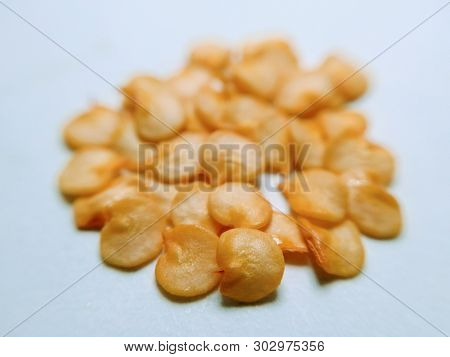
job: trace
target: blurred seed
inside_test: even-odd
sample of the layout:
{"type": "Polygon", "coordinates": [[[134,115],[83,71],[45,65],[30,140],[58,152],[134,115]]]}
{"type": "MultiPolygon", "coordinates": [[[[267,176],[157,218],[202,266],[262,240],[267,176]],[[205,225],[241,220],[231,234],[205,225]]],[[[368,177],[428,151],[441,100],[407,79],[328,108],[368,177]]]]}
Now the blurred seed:
{"type": "Polygon", "coordinates": [[[145,157],[139,158],[139,149],[140,145],[144,145],[137,135],[135,125],[131,117],[127,113],[123,113],[121,127],[112,147],[126,159],[126,166],[129,170],[134,171],[143,170],[146,163],[150,163],[155,160],[156,150],[148,145],[145,148],[145,157]],[[142,163],[138,163],[140,159],[142,163]]]}
{"type": "Polygon", "coordinates": [[[396,199],[391,195],[381,186],[373,184],[362,184],[349,186],[349,217],[356,223],[363,234],[376,238],[392,238],[400,235],[402,224],[402,219],[399,205],[396,199]]]}
{"type": "Polygon", "coordinates": [[[138,186],[138,178],[134,175],[127,175],[115,179],[108,187],[94,195],[89,197],[82,197],[75,200],[73,205],[75,222],[78,228],[83,229],[97,229],[102,228],[108,218],[108,209],[117,201],[133,194],[137,192],[138,186]]]}
{"type": "Polygon", "coordinates": [[[324,108],[337,107],[343,102],[337,93],[332,92],[332,85],[328,77],[319,72],[311,72],[309,73],[304,73],[293,76],[284,83],[278,92],[275,103],[279,108],[289,114],[303,117],[313,114],[319,110],[324,108]]]}
{"type": "Polygon", "coordinates": [[[185,224],[192,225],[199,225],[217,234],[222,231],[223,227],[211,218],[208,208],[208,203],[210,188],[205,185],[207,184],[196,182],[189,191],[178,192],[175,197],[172,203],[173,209],[171,213],[171,220],[174,226],[185,224]]]}
{"type": "Polygon", "coordinates": [[[214,289],[219,283],[222,275],[218,266],[216,259],[216,254],[218,241],[218,237],[213,233],[200,226],[192,225],[181,225],[171,229],[167,230],[164,235],[164,251],[157,263],[155,273],[158,284],[166,291],[172,295],[184,297],[192,297],[202,295],[214,289]]]}
{"type": "Polygon", "coordinates": [[[271,106],[252,97],[247,95],[235,95],[226,102],[223,119],[222,120],[223,126],[244,135],[250,135],[259,130],[259,127],[264,121],[269,120],[276,115],[276,113],[271,106]]]}
{"type": "Polygon", "coordinates": [[[74,118],[68,123],[64,130],[64,137],[67,145],[74,149],[76,149],[91,146],[111,146],[119,131],[121,122],[119,113],[116,112],[104,106],[96,105],[86,112],[74,118]]]}
{"type": "Polygon", "coordinates": [[[326,58],[319,70],[323,71],[329,77],[336,92],[340,93],[346,100],[353,100],[364,94],[366,92],[368,85],[367,80],[364,75],[358,68],[337,55],[331,55],[326,58]]]}
{"type": "Polygon", "coordinates": [[[262,59],[271,60],[274,65],[281,67],[296,67],[298,62],[295,52],[286,40],[278,38],[270,38],[260,41],[254,41],[246,44],[243,49],[243,58],[245,61],[250,60],[260,60],[262,59]]]}
{"type": "Polygon", "coordinates": [[[215,43],[204,43],[196,46],[192,49],[190,57],[190,63],[194,65],[202,66],[211,70],[216,71],[221,71],[228,65],[230,58],[230,51],[225,47],[219,44],[215,43]]]}
{"type": "Polygon", "coordinates": [[[294,143],[296,150],[295,159],[297,160],[304,159],[295,163],[298,169],[307,168],[316,168],[323,167],[324,156],[326,148],[326,144],[320,127],[316,120],[308,119],[298,119],[291,122],[288,126],[288,130],[290,141],[294,143]],[[300,157],[300,151],[306,147],[308,150],[304,158],[300,157]]]}
{"type": "Polygon", "coordinates": [[[133,78],[122,88],[123,93],[125,94],[123,102],[123,109],[133,115],[139,111],[143,109],[139,107],[144,105],[148,102],[155,92],[159,91],[163,87],[163,83],[158,79],[152,76],[146,75],[141,75],[133,78]]]}
{"type": "Polygon", "coordinates": [[[287,125],[287,120],[285,116],[278,112],[274,112],[272,115],[267,117],[261,121],[257,129],[249,134],[250,138],[261,145],[263,156],[265,159],[265,170],[272,172],[288,173],[292,167],[293,163],[293,156],[290,151],[289,146],[290,137],[289,134],[289,125],[287,125]]]}
{"type": "Polygon", "coordinates": [[[335,139],[345,134],[349,134],[362,135],[365,131],[367,126],[365,117],[361,113],[353,111],[343,110],[333,111],[328,110],[324,111],[321,111],[318,116],[318,121],[327,139],[335,139]]]}
{"type": "Polygon", "coordinates": [[[110,149],[91,147],[93,148],[78,149],[63,170],[59,178],[59,186],[62,193],[69,197],[88,196],[96,193],[105,188],[118,175],[119,171],[124,165],[124,161],[122,157],[110,149]]]}
{"type": "Polygon", "coordinates": [[[195,99],[194,98],[195,111],[199,119],[209,128],[213,130],[218,129],[223,129],[225,126],[222,121],[224,116],[226,103],[225,98],[222,93],[212,90],[208,89],[204,89],[199,91],[195,99]]]}
{"type": "Polygon", "coordinates": [[[177,135],[178,132],[182,130],[186,122],[186,118],[183,105],[180,99],[171,91],[167,89],[161,89],[155,91],[141,106],[137,108],[134,115],[136,122],[137,133],[141,139],[153,142],[157,142],[171,138],[177,135]]]}
{"type": "Polygon", "coordinates": [[[158,159],[154,168],[156,173],[156,176],[160,181],[168,183],[178,183],[187,182],[195,178],[198,174],[200,170],[199,157],[200,148],[206,138],[206,135],[202,133],[188,132],[183,132],[183,138],[177,137],[169,141],[161,143],[158,148],[158,159]],[[188,142],[187,144],[185,138],[188,142]]]}
{"type": "Polygon", "coordinates": [[[212,129],[206,125],[200,118],[196,111],[196,107],[195,100],[191,99],[192,100],[186,100],[184,104],[184,108],[186,116],[186,125],[185,130],[191,132],[210,133],[212,129]]]}
{"type": "Polygon", "coordinates": [[[228,181],[255,182],[258,176],[264,170],[264,158],[260,147],[248,139],[240,135],[230,131],[221,130],[213,132],[208,138],[200,151],[200,160],[202,171],[211,184],[218,185],[228,181]]]}
{"type": "Polygon", "coordinates": [[[336,140],[329,145],[325,154],[324,161],[325,167],[337,173],[341,173],[348,170],[355,169],[364,169],[376,182],[387,186],[392,180],[394,173],[394,159],[390,152],[379,146],[371,143],[364,138],[359,136],[349,135],[345,135],[336,140]]]}
{"type": "Polygon", "coordinates": [[[185,100],[194,98],[201,89],[222,89],[223,83],[208,70],[204,68],[191,66],[184,69],[176,75],[168,80],[167,85],[178,97],[185,100]]]}
{"type": "Polygon", "coordinates": [[[263,198],[256,188],[248,184],[235,183],[226,183],[218,187],[210,194],[208,206],[210,215],[218,222],[224,226],[231,227],[262,228],[268,225],[272,216],[272,210],[271,206],[267,200],[263,198]]]}
{"type": "Polygon", "coordinates": [[[269,100],[273,99],[275,96],[277,91],[282,84],[283,78],[278,68],[274,66],[272,62],[267,60],[259,60],[257,61],[245,61],[235,65],[232,70],[232,77],[235,84],[241,91],[269,100]]]}
{"type": "Polygon", "coordinates": [[[374,181],[373,179],[367,171],[363,169],[352,169],[345,171],[341,174],[340,175],[341,181],[348,187],[357,185],[373,183],[374,181]]]}
{"type": "Polygon", "coordinates": [[[269,234],[253,229],[238,228],[227,231],[220,236],[217,251],[217,258],[218,264],[223,271],[223,277],[220,286],[220,290],[223,295],[232,299],[243,302],[252,302],[260,300],[267,296],[277,289],[282,279],[285,265],[283,255],[281,250],[269,234]]]}
{"type": "Polygon", "coordinates": [[[335,223],[342,221],[345,217],[346,213],[347,199],[347,189],[338,176],[328,171],[321,169],[308,169],[301,173],[297,172],[288,177],[282,187],[283,192],[287,199],[292,210],[304,217],[335,223]]]}
{"type": "Polygon", "coordinates": [[[232,75],[233,83],[242,91],[267,100],[273,100],[280,88],[287,79],[298,74],[300,72],[297,59],[293,50],[287,42],[280,39],[275,38],[257,42],[249,43],[244,47],[242,61],[234,65],[232,69],[232,75]]]}

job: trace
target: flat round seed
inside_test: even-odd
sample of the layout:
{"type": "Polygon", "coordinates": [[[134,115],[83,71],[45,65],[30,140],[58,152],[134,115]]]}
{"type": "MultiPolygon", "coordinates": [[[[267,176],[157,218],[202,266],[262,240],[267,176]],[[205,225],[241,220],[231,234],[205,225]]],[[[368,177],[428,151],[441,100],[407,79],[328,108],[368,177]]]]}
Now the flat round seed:
{"type": "Polygon", "coordinates": [[[217,185],[228,181],[251,182],[255,182],[258,176],[264,170],[264,158],[260,146],[246,138],[233,132],[221,130],[213,132],[208,138],[200,150],[199,155],[202,172],[213,185],[217,185]]]}
{"type": "Polygon", "coordinates": [[[250,96],[241,94],[232,96],[226,103],[224,114],[222,121],[225,127],[244,135],[254,133],[262,123],[275,115],[276,113],[271,106],[250,96]]]}
{"type": "Polygon", "coordinates": [[[335,139],[343,135],[348,134],[362,135],[365,131],[367,126],[365,117],[360,113],[353,111],[343,110],[333,111],[327,110],[319,113],[318,117],[318,121],[327,139],[335,139]]]}
{"type": "Polygon", "coordinates": [[[189,191],[183,190],[183,192],[178,192],[172,203],[171,221],[174,226],[185,224],[192,225],[199,225],[217,234],[223,230],[223,227],[210,216],[208,208],[208,200],[211,189],[203,183],[196,182],[189,191]]]}
{"type": "Polygon", "coordinates": [[[62,193],[68,197],[86,196],[94,194],[105,188],[118,174],[120,169],[124,166],[124,161],[122,157],[110,149],[93,147],[77,150],[71,159],[61,173],[59,180],[59,186],[62,193]]]}
{"type": "Polygon", "coordinates": [[[218,264],[223,271],[223,277],[220,286],[220,290],[223,295],[232,299],[243,302],[253,302],[262,299],[270,294],[277,289],[282,279],[285,265],[283,255],[281,250],[269,234],[253,229],[238,228],[227,231],[220,236],[217,252],[217,260],[218,264]]]}
{"type": "Polygon", "coordinates": [[[295,219],[292,217],[276,211],[273,211],[271,221],[264,231],[272,236],[272,237],[283,251],[305,253],[307,252],[307,247],[297,223],[295,219]]]}
{"type": "Polygon", "coordinates": [[[264,99],[270,100],[274,98],[284,78],[282,72],[273,63],[273,61],[258,59],[260,60],[244,61],[233,66],[232,73],[232,77],[235,84],[240,91],[251,94],[264,99]]]}
{"type": "Polygon", "coordinates": [[[225,114],[226,102],[223,93],[218,92],[210,89],[204,89],[199,91],[194,101],[195,108],[195,112],[200,120],[204,123],[204,125],[213,130],[218,129],[222,129],[227,126],[223,123],[224,112],[225,114]]]}
{"type": "Polygon", "coordinates": [[[312,168],[323,167],[323,163],[326,147],[326,143],[319,125],[316,120],[308,119],[298,119],[291,122],[288,126],[288,130],[290,141],[295,144],[296,152],[296,165],[298,169],[307,168],[312,168]],[[302,157],[301,152],[305,152],[306,149],[306,156],[302,157]]]}
{"type": "Polygon", "coordinates": [[[154,146],[142,142],[137,135],[134,122],[128,115],[124,113],[120,130],[114,142],[112,147],[126,159],[126,167],[130,170],[134,171],[143,170],[145,163],[149,163],[154,161],[156,154],[156,149],[154,146]],[[145,147],[145,154],[141,159],[139,156],[139,149],[141,144],[145,147]]]}
{"type": "Polygon", "coordinates": [[[158,199],[151,194],[139,193],[115,202],[111,207],[109,212],[110,218],[101,231],[100,248],[101,257],[108,264],[119,268],[128,269],[133,269],[138,268],[154,259],[161,251],[163,242],[162,231],[165,225],[165,216],[158,199]]]}
{"type": "Polygon", "coordinates": [[[171,229],[167,230],[164,235],[164,252],[158,260],[155,273],[158,284],[166,291],[172,295],[184,297],[192,297],[202,295],[208,293],[220,283],[221,275],[216,259],[218,236],[200,226],[192,225],[181,225],[171,229]]]}
{"type": "Polygon", "coordinates": [[[400,234],[402,226],[402,219],[399,205],[396,199],[391,195],[381,186],[374,184],[363,184],[359,185],[354,185],[349,187],[349,204],[348,206],[350,218],[355,222],[363,234],[376,238],[393,238],[400,234]]]}
{"type": "Polygon", "coordinates": [[[222,85],[221,81],[205,68],[194,66],[183,69],[180,73],[168,80],[167,85],[176,95],[185,100],[194,98],[200,90],[211,88],[221,87],[222,85]]]}
{"type": "MultiPolygon", "coordinates": [[[[156,180],[153,177],[139,176],[139,192],[151,194],[157,200],[160,207],[163,210],[164,214],[168,214],[172,206],[172,202],[174,198],[178,192],[178,188],[184,188],[184,184],[177,185],[169,184],[164,183],[156,180]]],[[[190,185],[189,183],[185,185],[190,185]]]]}
{"type": "Polygon", "coordinates": [[[75,200],[73,206],[75,222],[78,228],[83,229],[99,229],[103,227],[108,218],[108,210],[114,203],[137,192],[138,188],[138,178],[134,175],[127,175],[116,179],[105,189],[92,196],[79,198],[75,200]]]}
{"type": "Polygon", "coordinates": [[[231,183],[226,183],[216,188],[214,192],[210,193],[208,206],[210,215],[218,222],[224,226],[231,227],[263,228],[269,224],[272,216],[272,211],[270,203],[259,193],[255,187],[248,184],[235,182],[231,183]]]}
{"type": "Polygon", "coordinates": [[[363,267],[365,254],[359,231],[355,224],[349,220],[347,220],[332,228],[328,229],[318,226],[309,222],[305,219],[301,219],[300,221],[305,238],[309,249],[316,264],[329,274],[345,278],[351,277],[357,275],[363,267]]]}
{"type": "Polygon", "coordinates": [[[170,90],[163,88],[154,92],[141,106],[137,107],[134,115],[136,122],[137,133],[143,140],[147,140],[153,142],[158,142],[176,136],[183,128],[186,122],[186,118],[183,105],[180,99],[170,90]]]}
{"type": "Polygon", "coordinates": [[[364,138],[359,136],[349,135],[345,135],[332,142],[327,148],[324,158],[324,163],[325,167],[337,173],[341,173],[348,170],[355,169],[364,169],[376,182],[387,186],[392,180],[394,174],[395,166],[393,157],[389,151],[377,145],[371,143],[364,138]]]}
{"type": "Polygon", "coordinates": [[[335,55],[331,55],[324,61],[319,70],[327,74],[336,90],[338,92],[348,100],[353,100],[364,94],[368,86],[367,80],[364,75],[356,66],[354,66],[345,60],[335,55]]]}
{"type": "Polygon", "coordinates": [[[292,156],[289,147],[290,136],[289,135],[289,125],[287,125],[287,118],[279,112],[277,112],[263,120],[255,131],[248,134],[250,138],[261,145],[263,156],[265,159],[265,170],[272,172],[277,172],[288,173],[292,166],[292,156]]]}
{"type": "Polygon", "coordinates": [[[192,49],[189,62],[194,65],[201,66],[205,67],[214,71],[222,71],[228,64],[230,60],[230,51],[225,46],[215,43],[204,43],[196,46],[192,49]]]}
{"type": "Polygon", "coordinates": [[[142,110],[141,106],[143,106],[148,102],[155,92],[159,91],[163,87],[163,83],[158,79],[152,76],[146,75],[141,75],[133,78],[121,89],[124,94],[123,109],[133,115],[140,110],[142,110]]]}
{"type": "Polygon", "coordinates": [[[334,107],[338,106],[343,102],[337,94],[332,91],[333,87],[328,77],[321,73],[317,72],[311,72],[297,75],[290,78],[282,85],[275,99],[275,104],[282,110],[289,114],[301,116],[308,116],[326,107],[334,107]]]}
{"type": "Polygon", "coordinates": [[[289,177],[283,185],[283,191],[292,210],[304,217],[335,223],[342,221],[345,217],[346,213],[347,199],[347,189],[338,176],[328,171],[320,169],[310,169],[300,173],[296,173],[289,177]]]}
{"type": "Polygon", "coordinates": [[[279,38],[273,38],[260,41],[254,41],[246,44],[243,49],[243,58],[245,61],[252,60],[270,59],[272,62],[280,67],[286,67],[297,66],[298,60],[295,52],[288,42],[279,38]]]}
{"type": "Polygon", "coordinates": [[[186,115],[186,124],[185,131],[196,132],[205,133],[209,134],[211,132],[211,128],[206,125],[200,118],[197,112],[196,113],[195,100],[193,99],[184,101],[184,108],[186,115]]]}
{"type": "Polygon", "coordinates": [[[116,112],[106,107],[98,105],[92,108],[88,111],[72,119],[67,125],[64,130],[64,137],[67,144],[72,148],[77,149],[90,146],[111,146],[119,131],[121,122],[119,113],[116,112]]]}
{"type": "Polygon", "coordinates": [[[187,182],[195,178],[198,174],[200,170],[199,155],[200,148],[206,138],[206,135],[202,133],[188,132],[184,132],[182,137],[178,137],[166,142],[160,143],[158,149],[158,158],[154,167],[157,179],[163,182],[172,183],[180,183],[187,182]]]}
{"type": "Polygon", "coordinates": [[[348,187],[357,185],[374,183],[374,180],[366,170],[362,169],[350,169],[340,174],[341,181],[348,187]]]}

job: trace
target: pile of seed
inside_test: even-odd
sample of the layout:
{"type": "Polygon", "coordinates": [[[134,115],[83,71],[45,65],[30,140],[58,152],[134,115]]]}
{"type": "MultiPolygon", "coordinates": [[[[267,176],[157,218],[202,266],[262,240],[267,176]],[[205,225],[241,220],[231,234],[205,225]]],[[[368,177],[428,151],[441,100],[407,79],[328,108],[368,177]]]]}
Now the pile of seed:
{"type": "Polygon", "coordinates": [[[159,256],[155,271],[158,284],[171,295],[190,297],[206,294],[219,286],[223,295],[241,302],[252,302],[266,297],[280,285],[285,265],[284,253],[309,255],[320,273],[346,278],[361,272],[365,257],[361,234],[376,238],[396,237],[401,231],[401,216],[399,204],[386,188],[394,176],[394,160],[389,151],[365,138],[366,119],[363,114],[346,108],[347,104],[362,95],[367,89],[367,80],[352,64],[333,54],[315,69],[302,68],[291,45],[282,39],[268,39],[260,42],[249,43],[234,51],[218,44],[203,44],[194,48],[185,67],[171,78],[161,79],[146,75],[137,76],[122,88],[124,100],[119,110],[97,105],[71,120],[64,129],[64,140],[75,152],[60,176],[59,186],[62,193],[72,201],[76,226],[80,229],[99,229],[101,258],[109,265],[123,269],[138,269],[159,256]],[[285,196],[291,209],[289,216],[273,208],[258,189],[259,175],[268,172],[284,177],[279,189],[285,196]]]}

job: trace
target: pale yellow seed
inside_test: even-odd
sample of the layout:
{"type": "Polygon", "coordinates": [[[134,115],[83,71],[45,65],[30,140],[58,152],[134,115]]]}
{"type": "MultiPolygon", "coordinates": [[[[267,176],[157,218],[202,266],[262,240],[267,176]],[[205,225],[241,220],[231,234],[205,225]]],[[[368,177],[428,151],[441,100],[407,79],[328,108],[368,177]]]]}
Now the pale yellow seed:
{"type": "Polygon", "coordinates": [[[184,132],[182,137],[178,137],[166,142],[160,143],[158,149],[158,158],[155,166],[154,167],[157,179],[164,182],[171,183],[178,183],[187,182],[194,179],[198,174],[200,170],[199,155],[200,148],[206,138],[206,135],[201,133],[188,132],[184,132]]]}
{"type": "Polygon", "coordinates": [[[348,134],[363,135],[367,126],[365,116],[358,112],[345,110],[332,111],[328,110],[319,113],[318,117],[318,121],[327,139],[335,139],[343,135],[348,134]]]}
{"type": "Polygon", "coordinates": [[[93,147],[77,150],[63,170],[59,178],[59,186],[62,193],[67,196],[71,197],[86,196],[94,194],[105,188],[119,174],[119,170],[123,167],[125,163],[122,157],[110,149],[93,147]]]}
{"type": "Polygon", "coordinates": [[[286,81],[280,89],[275,100],[275,104],[282,110],[289,114],[299,116],[308,116],[323,108],[339,106],[342,102],[341,98],[334,92],[332,91],[333,87],[331,81],[323,73],[317,72],[311,72],[309,73],[304,73],[293,76],[286,81]]]}
{"type": "Polygon", "coordinates": [[[218,240],[218,236],[200,226],[192,225],[181,225],[171,229],[167,230],[164,235],[164,251],[158,261],[155,271],[156,278],[158,283],[164,290],[173,295],[183,297],[192,297],[205,294],[214,289],[219,283],[222,275],[218,266],[216,259],[216,255],[218,240]]]}
{"type": "Polygon", "coordinates": [[[281,67],[287,67],[296,66],[298,61],[295,52],[288,42],[280,38],[271,38],[260,41],[254,41],[246,44],[243,49],[243,60],[268,59],[273,60],[273,63],[281,67]]]}
{"type": "Polygon", "coordinates": [[[224,113],[222,120],[223,126],[229,129],[244,135],[250,135],[256,132],[264,121],[269,120],[276,115],[276,111],[274,111],[272,107],[263,102],[258,100],[251,96],[245,95],[233,95],[226,103],[224,113]]]}
{"type": "Polygon", "coordinates": [[[327,148],[324,158],[324,164],[326,168],[338,173],[353,169],[364,169],[376,182],[387,186],[392,180],[394,173],[395,165],[393,157],[389,151],[377,145],[371,143],[364,138],[359,136],[349,135],[345,135],[331,143],[327,148]]]}
{"type": "Polygon", "coordinates": [[[126,165],[129,170],[134,171],[140,171],[144,170],[146,164],[154,162],[156,155],[156,146],[142,142],[139,138],[136,132],[135,124],[130,115],[126,113],[122,113],[122,121],[120,130],[113,144],[113,148],[126,159],[126,165]],[[141,146],[141,152],[139,151],[141,146]]]}
{"type": "Polygon", "coordinates": [[[218,187],[210,194],[208,206],[210,215],[218,222],[223,225],[229,227],[263,228],[269,224],[272,216],[272,211],[270,203],[258,192],[256,188],[248,184],[234,182],[232,183],[226,183],[218,187]]]}
{"type": "Polygon", "coordinates": [[[132,195],[138,191],[138,177],[134,175],[127,175],[116,179],[106,188],[93,196],[87,197],[82,197],[75,200],[73,206],[75,222],[78,228],[83,229],[97,229],[102,228],[108,218],[108,210],[115,202],[128,196],[132,195]]]}
{"type": "Polygon", "coordinates": [[[234,82],[238,89],[244,92],[269,100],[273,99],[282,83],[283,78],[278,68],[273,65],[272,61],[264,60],[255,60],[251,61],[245,61],[235,65],[232,70],[232,77],[234,82]]]}
{"type": "Polygon", "coordinates": [[[121,122],[119,113],[116,112],[104,106],[96,105],[88,111],[72,119],[67,125],[64,130],[64,137],[66,142],[70,147],[75,149],[92,146],[111,146],[119,131],[121,122]]]}
{"type": "Polygon", "coordinates": [[[357,275],[363,267],[365,254],[359,231],[355,224],[349,220],[347,220],[340,224],[331,228],[324,228],[309,222],[305,219],[301,219],[300,221],[309,250],[316,264],[328,274],[346,278],[357,275]]]}
{"type": "Polygon", "coordinates": [[[366,170],[362,169],[350,169],[340,174],[341,181],[348,187],[357,185],[374,183],[374,180],[366,170]]]}
{"type": "Polygon", "coordinates": [[[246,138],[233,132],[232,131],[214,131],[208,138],[200,151],[200,162],[203,173],[212,184],[217,185],[228,181],[255,182],[258,176],[264,170],[264,160],[263,153],[260,146],[246,138]]]}
{"type": "Polygon", "coordinates": [[[293,156],[290,150],[289,145],[290,138],[288,120],[285,116],[280,113],[275,111],[272,116],[268,116],[266,119],[261,121],[257,129],[249,134],[250,138],[260,145],[265,159],[265,169],[270,172],[275,172],[288,173],[293,165],[293,156]]]}
{"type": "Polygon", "coordinates": [[[263,230],[272,236],[272,237],[283,251],[303,253],[307,252],[307,247],[300,230],[298,225],[296,221],[293,217],[277,211],[273,211],[272,216],[271,223],[263,230]]]}
{"type": "Polygon", "coordinates": [[[152,76],[146,75],[141,75],[133,78],[121,89],[124,94],[123,109],[133,115],[143,109],[140,107],[145,107],[145,106],[153,95],[163,87],[163,83],[158,79],[152,76]]]}
{"type": "Polygon", "coordinates": [[[217,252],[217,260],[220,267],[223,271],[223,277],[220,286],[220,290],[223,295],[232,299],[242,302],[252,302],[260,300],[269,295],[276,290],[280,283],[284,272],[284,258],[281,250],[269,234],[253,229],[247,229],[239,228],[227,231],[220,236],[217,252]]]}
{"type": "Polygon", "coordinates": [[[225,46],[215,43],[204,43],[196,46],[191,50],[190,61],[191,64],[205,67],[214,71],[222,71],[228,64],[230,60],[230,52],[225,46]]]}
{"type": "Polygon", "coordinates": [[[291,122],[288,126],[288,131],[291,142],[295,144],[295,152],[296,166],[298,169],[307,168],[316,168],[323,167],[324,156],[326,148],[326,142],[320,127],[316,120],[310,119],[298,119],[291,122]]]}
{"type": "Polygon", "coordinates": [[[190,186],[190,183],[173,185],[175,184],[168,184],[158,181],[153,177],[148,177],[144,175],[139,177],[139,192],[148,193],[152,194],[152,196],[155,196],[159,203],[160,208],[163,210],[164,214],[168,214],[172,206],[173,200],[178,192],[179,188],[183,190],[186,185],[190,186]]]}
{"type": "Polygon", "coordinates": [[[147,140],[153,142],[157,142],[177,136],[186,124],[186,118],[183,105],[180,99],[170,90],[164,88],[155,91],[146,102],[141,103],[142,105],[137,108],[134,115],[136,122],[137,133],[143,140],[147,140]]]}
{"type": "Polygon", "coordinates": [[[374,184],[362,184],[349,186],[349,217],[356,223],[363,234],[376,238],[393,238],[400,234],[402,226],[402,220],[400,207],[396,199],[391,195],[381,186],[374,184]]]}
{"type": "Polygon", "coordinates": [[[331,55],[325,59],[319,70],[324,72],[330,79],[336,91],[348,100],[353,100],[361,96],[366,92],[368,85],[365,75],[355,66],[340,57],[335,55],[331,55]]]}
{"type": "Polygon", "coordinates": [[[191,99],[184,102],[184,108],[186,116],[186,124],[185,131],[196,132],[205,133],[209,134],[211,132],[211,128],[206,125],[200,118],[196,111],[196,107],[195,100],[191,99]]]}
{"type": "Polygon", "coordinates": [[[199,225],[217,234],[223,230],[223,227],[210,216],[208,208],[208,203],[209,195],[212,189],[204,183],[197,182],[188,190],[184,190],[177,193],[172,203],[171,220],[173,225],[176,226],[184,224],[195,225],[199,225]]]}
{"type": "Polygon", "coordinates": [[[196,96],[198,92],[204,88],[216,88],[220,89],[223,85],[221,81],[209,71],[207,69],[200,67],[192,66],[184,69],[179,73],[167,81],[167,85],[177,96],[185,100],[192,99],[196,96]]]}
{"type": "Polygon", "coordinates": [[[154,259],[160,253],[163,244],[162,231],[165,225],[165,218],[163,210],[160,205],[158,198],[151,194],[143,193],[138,193],[113,203],[109,211],[110,219],[101,230],[100,249],[101,257],[107,263],[118,268],[129,269],[135,269],[140,267],[154,259]]]}
{"type": "Polygon", "coordinates": [[[212,130],[218,129],[222,129],[226,127],[223,122],[224,113],[225,113],[226,102],[223,93],[218,92],[210,89],[204,89],[199,91],[197,95],[194,100],[195,112],[200,120],[204,125],[212,130]]]}
{"type": "Polygon", "coordinates": [[[309,169],[301,173],[297,172],[288,177],[282,187],[283,192],[286,197],[291,209],[302,216],[327,222],[336,223],[341,221],[345,218],[347,202],[347,187],[341,182],[340,178],[331,172],[321,169],[309,169]]]}

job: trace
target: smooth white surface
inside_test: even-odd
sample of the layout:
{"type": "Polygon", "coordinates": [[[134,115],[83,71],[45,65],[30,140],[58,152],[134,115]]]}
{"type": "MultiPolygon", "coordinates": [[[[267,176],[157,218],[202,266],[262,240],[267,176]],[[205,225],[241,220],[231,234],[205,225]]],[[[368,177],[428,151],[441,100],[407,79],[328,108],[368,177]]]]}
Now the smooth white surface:
{"type": "MultiPolygon", "coordinates": [[[[58,173],[70,155],[60,139],[60,128],[71,116],[96,101],[118,105],[121,98],[113,89],[0,5],[0,198],[0,273],[0,334],[7,331],[92,268],[98,263],[98,233],[77,232],[72,223],[71,208],[59,196],[55,184],[58,173]]],[[[305,65],[313,65],[332,49],[341,49],[361,63],[366,62],[442,5],[441,1],[364,2],[356,1],[228,1],[224,2],[200,1],[79,1],[75,2],[43,1],[35,2],[6,0],[10,6],[113,83],[119,85],[138,72],[169,74],[181,65],[192,42],[208,38],[220,38],[233,44],[255,35],[267,33],[285,34],[293,40],[305,65]]],[[[369,65],[372,82],[370,93],[354,105],[368,114],[370,122],[370,137],[392,149],[398,159],[397,178],[392,190],[399,198],[404,209],[405,227],[403,236],[391,241],[364,240],[367,253],[366,274],[447,333],[450,333],[450,218],[450,171],[449,167],[450,105],[449,7],[369,65]]],[[[367,336],[440,335],[436,330],[363,275],[354,279],[320,284],[310,266],[289,265],[276,298],[272,301],[254,306],[238,306],[225,304],[217,292],[200,301],[179,303],[166,299],[156,287],[153,275],[154,263],[135,273],[125,273],[101,266],[16,329],[11,335],[34,336],[97,336],[112,335],[283,336],[290,335],[367,336]]]]}

